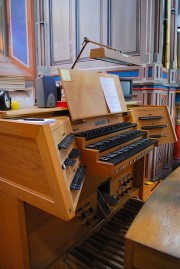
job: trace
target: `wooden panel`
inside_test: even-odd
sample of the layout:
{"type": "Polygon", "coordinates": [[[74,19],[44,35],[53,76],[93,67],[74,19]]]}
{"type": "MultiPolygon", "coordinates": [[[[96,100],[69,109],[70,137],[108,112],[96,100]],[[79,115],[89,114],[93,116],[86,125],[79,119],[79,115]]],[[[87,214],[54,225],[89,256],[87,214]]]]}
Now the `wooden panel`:
{"type": "Polygon", "coordinates": [[[67,222],[60,219],[44,212],[27,204],[25,208],[26,215],[27,229],[31,265],[33,269],[38,269],[47,268],[51,263],[55,261],[66,252],[67,249],[73,244],[80,242],[83,238],[92,228],[92,226],[82,225],[80,219],[74,218],[67,222]]]}
{"type": "Polygon", "coordinates": [[[98,117],[90,118],[87,120],[84,119],[82,120],[73,121],[72,124],[73,131],[74,133],[81,132],[87,130],[95,129],[99,127],[103,127],[108,125],[115,124],[120,122],[124,122],[125,120],[125,118],[123,114],[120,114],[117,116],[113,114],[113,115],[104,116],[98,117]]]}
{"type": "MultiPolygon", "coordinates": [[[[64,173],[62,170],[62,164],[58,156],[57,148],[58,146],[57,141],[53,139],[52,132],[60,132],[61,134],[60,126],[67,125],[69,124],[69,128],[63,128],[62,132],[64,136],[68,135],[71,128],[68,118],[65,118],[56,122],[52,128],[49,124],[34,123],[23,122],[1,120],[0,145],[1,150],[0,159],[0,167],[1,173],[0,186],[1,190],[27,202],[61,218],[66,220],[74,217],[76,207],[80,191],[71,193],[70,188],[64,173]]],[[[76,171],[74,169],[71,174],[74,175],[76,171]]],[[[59,143],[63,138],[61,135],[59,143]]]]}
{"type": "Polygon", "coordinates": [[[138,107],[131,107],[131,112],[132,120],[137,123],[137,128],[141,129],[145,126],[152,126],[165,125],[165,128],[159,128],[161,129],[156,128],[148,130],[150,136],[156,136],[160,135],[161,136],[156,138],[159,139],[159,144],[174,143],[178,140],[177,139],[175,131],[173,127],[172,123],[167,106],[140,106],[138,107]],[[140,120],[139,117],[152,117],[156,116],[162,116],[162,118],[160,119],[144,120],[140,120]]]}
{"type": "Polygon", "coordinates": [[[29,107],[22,107],[18,110],[8,110],[6,111],[0,110],[0,118],[8,118],[25,117],[45,117],[50,117],[59,115],[64,112],[62,111],[67,111],[67,108],[65,107],[46,108],[39,108],[36,106],[33,106],[29,107]]]}
{"type": "Polygon", "coordinates": [[[26,230],[25,215],[23,205],[23,203],[15,198],[8,195],[0,191],[0,243],[1,241],[0,248],[0,268],[13,269],[30,269],[29,263],[28,248],[26,230]]]}
{"type": "Polygon", "coordinates": [[[170,259],[166,256],[161,253],[158,253],[158,254],[153,251],[146,248],[139,247],[134,249],[134,257],[133,265],[135,268],[142,269],[150,269],[154,268],[159,269],[179,269],[180,263],[180,261],[177,259],[173,259],[175,260],[170,259]]]}
{"type": "Polygon", "coordinates": [[[48,196],[46,197],[51,197],[51,193],[49,188],[46,175],[41,163],[41,157],[40,153],[38,149],[38,145],[32,140],[3,135],[0,135],[1,145],[1,156],[4,157],[0,164],[1,173],[1,177],[8,179],[11,182],[15,182],[19,186],[23,184],[24,179],[26,179],[26,188],[30,189],[34,192],[35,191],[39,192],[43,195],[48,196]],[[17,166],[15,171],[11,166],[13,162],[13,166],[17,166]],[[7,156],[7,150],[9,150],[9,154],[7,156]],[[34,180],[36,180],[36,184],[34,186],[34,180]],[[23,152],[21,151],[23,147],[23,152]],[[38,169],[38,174],[37,172],[38,169]]]}
{"type": "Polygon", "coordinates": [[[180,265],[180,242],[178,237],[179,235],[180,219],[179,202],[180,198],[179,187],[180,181],[179,183],[180,168],[178,168],[173,172],[155,189],[153,193],[144,205],[140,211],[126,235],[126,242],[127,250],[131,248],[131,252],[126,252],[125,261],[125,269],[134,268],[133,265],[136,267],[145,269],[154,268],[178,268],[180,265]],[[150,262],[145,263],[145,259],[150,262]],[[133,260],[132,264],[129,262],[133,260]],[[164,262],[165,259],[167,263],[164,262]]]}
{"type": "Polygon", "coordinates": [[[72,120],[83,119],[91,117],[99,116],[104,115],[111,114],[107,106],[100,81],[100,77],[112,78],[114,81],[118,96],[122,111],[118,112],[125,112],[127,111],[125,102],[123,94],[118,76],[103,73],[99,73],[91,71],[67,70],[70,75],[70,81],[66,80],[62,74],[62,70],[59,68],[59,73],[63,86],[68,104],[69,109],[72,120]]]}

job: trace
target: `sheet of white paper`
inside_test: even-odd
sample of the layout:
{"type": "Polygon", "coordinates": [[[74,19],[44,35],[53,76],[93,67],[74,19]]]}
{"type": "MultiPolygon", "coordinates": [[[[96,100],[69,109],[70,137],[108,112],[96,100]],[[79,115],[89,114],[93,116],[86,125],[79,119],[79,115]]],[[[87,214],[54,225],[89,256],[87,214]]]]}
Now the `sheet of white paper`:
{"type": "Polygon", "coordinates": [[[100,80],[101,84],[104,94],[106,101],[111,113],[120,112],[122,111],[121,105],[120,104],[119,99],[115,85],[114,80],[113,78],[108,78],[100,77],[100,80]]]}
{"type": "Polygon", "coordinates": [[[22,119],[18,119],[16,120],[15,118],[15,121],[23,123],[28,123],[39,124],[43,125],[44,124],[52,124],[56,123],[56,119],[49,118],[45,119],[46,118],[39,118],[41,119],[37,118],[24,118],[22,119]]]}

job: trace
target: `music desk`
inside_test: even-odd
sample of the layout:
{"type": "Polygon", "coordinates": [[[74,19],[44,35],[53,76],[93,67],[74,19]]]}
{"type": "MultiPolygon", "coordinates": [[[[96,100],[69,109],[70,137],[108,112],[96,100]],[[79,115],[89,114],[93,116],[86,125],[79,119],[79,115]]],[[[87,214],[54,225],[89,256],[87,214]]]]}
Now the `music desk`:
{"type": "Polygon", "coordinates": [[[180,268],[180,167],[174,171],[158,186],[142,208],[133,222],[125,237],[125,264],[124,268],[127,269],[133,268],[134,269],[176,269],[180,268]]]}

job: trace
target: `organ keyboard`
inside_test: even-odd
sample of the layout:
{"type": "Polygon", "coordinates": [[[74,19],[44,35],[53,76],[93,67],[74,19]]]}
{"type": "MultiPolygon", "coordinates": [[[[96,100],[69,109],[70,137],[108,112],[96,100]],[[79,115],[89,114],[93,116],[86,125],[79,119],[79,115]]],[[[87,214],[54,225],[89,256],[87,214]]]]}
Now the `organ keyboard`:
{"type": "MultiPolygon", "coordinates": [[[[113,176],[114,173],[117,173],[117,169],[123,170],[128,164],[122,162],[129,160],[129,163],[135,162],[141,157],[148,153],[151,148],[156,144],[157,144],[157,140],[148,138],[147,132],[135,129],[137,124],[133,123],[127,122],[122,122],[117,124],[107,126],[95,129],[79,132],[75,134],[78,147],[81,149],[81,155],[83,163],[90,169],[96,169],[100,168],[105,165],[109,166],[110,172],[105,171],[106,177],[113,176]]],[[[104,170],[102,170],[102,177],[104,177],[104,170]]],[[[100,176],[100,174],[97,175],[100,176]]]]}

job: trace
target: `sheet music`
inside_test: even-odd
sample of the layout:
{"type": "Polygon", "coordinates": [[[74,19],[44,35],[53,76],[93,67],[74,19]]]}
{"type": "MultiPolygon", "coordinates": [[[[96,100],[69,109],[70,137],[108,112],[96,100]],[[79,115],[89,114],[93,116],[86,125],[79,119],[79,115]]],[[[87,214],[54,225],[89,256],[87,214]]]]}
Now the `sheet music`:
{"type": "Polygon", "coordinates": [[[113,78],[108,78],[100,77],[100,80],[101,84],[104,94],[106,101],[111,113],[117,112],[121,112],[122,110],[121,105],[119,101],[119,99],[115,85],[114,80],[113,78]]]}

